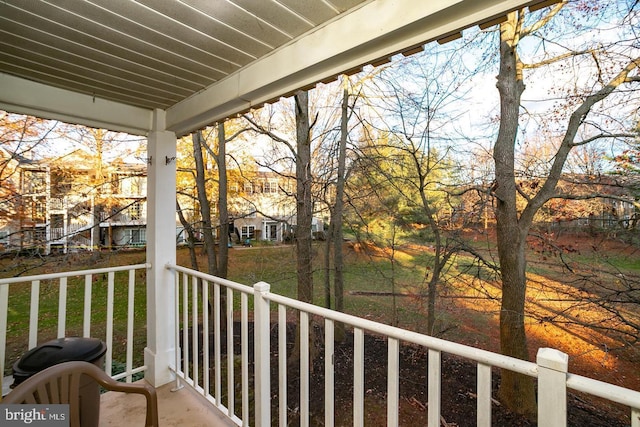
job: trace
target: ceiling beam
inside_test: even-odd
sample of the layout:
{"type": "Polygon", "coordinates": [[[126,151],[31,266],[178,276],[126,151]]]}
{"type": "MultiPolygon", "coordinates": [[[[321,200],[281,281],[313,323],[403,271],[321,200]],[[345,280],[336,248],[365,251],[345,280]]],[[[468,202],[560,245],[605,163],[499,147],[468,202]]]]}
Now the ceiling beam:
{"type": "Polygon", "coordinates": [[[510,11],[540,2],[528,0],[435,0],[428,2],[416,2],[412,0],[377,0],[369,3],[307,34],[269,55],[246,66],[237,72],[169,108],[167,112],[167,127],[179,136],[183,135],[248,109],[260,107],[265,102],[339,74],[346,70],[368,64],[401,52],[405,49],[455,34],[468,27],[495,19],[510,11]]]}
{"type": "Polygon", "coordinates": [[[101,128],[138,135],[146,135],[151,126],[152,110],[140,108],[38,83],[6,74],[0,72],[0,87],[2,91],[0,98],[0,109],[14,113],[31,115],[47,119],[58,120],[92,127],[101,128]]]}

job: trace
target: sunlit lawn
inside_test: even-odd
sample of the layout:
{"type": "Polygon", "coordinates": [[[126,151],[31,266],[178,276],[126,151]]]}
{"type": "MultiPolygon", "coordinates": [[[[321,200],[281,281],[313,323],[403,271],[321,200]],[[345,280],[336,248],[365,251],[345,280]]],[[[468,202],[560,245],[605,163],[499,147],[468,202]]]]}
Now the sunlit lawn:
{"type": "MultiPolygon", "coordinates": [[[[295,298],[297,291],[295,255],[294,246],[276,246],[272,247],[239,248],[230,250],[229,273],[230,279],[250,286],[261,281],[271,284],[271,292],[295,298]]],[[[363,255],[348,254],[346,258],[345,285],[345,311],[354,314],[363,314],[373,319],[385,321],[393,309],[392,298],[375,296],[351,296],[352,291],[382,292],[391,290],[391,268],[388,260],[377,258],[371,259],[363,255]]],[[[3,260],[3,275],[8,278],[25,269],[26,264],[33,263],[34,267],[21,276],[83,269],[143,263],[145,258],[145,251],[124,251],[120,253],[82,254],[44,258],[45,263],[41,265],[42,260],[3,260]]],[[[10,373],[11,364],[27,349],[28,337],[29,313],[31,301],[31,283],[10,286],[7,341],[7,363],[4,373],[10,373]]],[[[40,344],[57,336],[59,291],[58,280],[40,282],[38,327],[40,344]]],[[[116,273],[115,288],[114,328],[113,348],[115,365],[125,363],[116,356],[124,355],[126,346],[127,282],[127,272],[116,273]]],[[[66,335],[82,335],[84,294],[84,277],[69,278],[67,297],[66,335]]],[[[135,363],[142,364],[143,349],[146,343],[146,292],[144,284],[144,271],[139,271],[135,293],[134,308],[135,316],[134,351],[135,363]]],[[[107,275],[97,275],[93,277],[92,296],[91,335],[104,340],[106,328],[107,275]]],[[[404,292],[403,284],[421,282],[423,274],[412,262],[413,258],[400,254],[395,273],[397,292],[404,292]]],[[[402,304],[408,297],[398,297],[397,304],[401,323],[415,323],[420,316],[420,306],[402,304]]],[[[322,264],[319,259],[315,264],[314,282],[315,304],[325,305],[322,264]]],[[[190,267],[187,249],[179,249],[178,254],[178,263],[190,267]]],[[[205,270],[205,256],[198,248],[200,269],[205,270]]],[[[316,249],[319,255],[323,249],[317,245],[316,249]]]]}
{"type": "MultiPolygon", "coordinates": [[[[376,250],[373,255],[347,244],[345,251],[345,312],[389,324],[426,333],[426,275],[431,273],[432,252],[414,245],[396,252],[392,263],[388,253],[376,250]]],[[[446,331],[445,338],[486,347],[491,346],[489,335],[495,324],[499,301],[499,284],[493,271],[476,263],[468,255],[458,255],[446,272],[446,284],[440,285],[437,318],[439,331],[446,331]]],[[[272,292],[295,298],[297,293],[295,248],[291,246],[261,246],[250,248],[235,248],[230,251],[229,279],[250,286],[261,281],[270,283],[272,292]]],[[[143,263],[146,253],[142,250],[45,258],[46,263],[22,275],[143,263]]],[[[8,356],[5,373],[10,372],[10,364],[26,350],[31,285],[11,285],[9,305],[7,346],[8,356]]],[[[57,331],[58,286],[56,282],[43,281],[40,285],[39,342],[55,338],[57,331]]],[[[124,355],[126,342],[127,284],[126,273],[118,273],[116,277],[114,325],[114,355],[124,355]]],[[[541,286],[552,284],[560,285],[566,276],[558,259],[550,259],[533,252],[530,257],[531,276],[536,282],[531,284],[531,291],[540,293],[541,286]]],[[[141,270],[135,295],[134,364],[143,364],[143,349],[146,343],[146,298],[144,274],[141,270]]],[[[67,307],[67,335],[78,335],[82,333],[84,289],[84,278],[69,280],[67,307]]],[[[105,339],[107,275],[94,276],[92,301],[91,336],[105,339]]],[[[573,262],[587,263],[593,269],[614,265],[625,273],[638,274],[639,263],[624,254],[582,254],[573,254],[573,262]]],[[[323,249],[322,242],[315,245],[314,278],[314,303],[325,307],[323,249]]],[[[178,250],[178,264],[191,267],[187,250],[182,248],[178,250]]],[[[17,261],[4,259],[2,274],[7,278],[16,272],[6,267],[17,261]]],[[[202,248],[198,248],[200,270],[205,271],[205,258],[202,248]]],[[[335,303],[335,295],[331,294],[331,308],[335,303]]],[[[23,269],[26,260],[19,260],[23,269]]],[[[125,362],[116,358],[116,364],[125,362]]]]}

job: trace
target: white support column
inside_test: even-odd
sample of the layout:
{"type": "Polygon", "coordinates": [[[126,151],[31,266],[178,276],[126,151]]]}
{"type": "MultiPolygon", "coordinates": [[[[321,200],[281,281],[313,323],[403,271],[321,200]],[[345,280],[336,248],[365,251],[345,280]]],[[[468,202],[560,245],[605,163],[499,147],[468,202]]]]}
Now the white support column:
{"type": "Polygon", "coordinates": [[[267,427],[271,425],[270,404],[270,394],[271,390],[270,379],[270,309],[269,302],[264,296],[270,291],[270,285],[264,282],[259,282],[254,285],[254,312],[255,378],[254,384],[255,400],[255,423],[257,427],[267,427]]]}
{"type": "Polygon", "coordinates": [[[547,348],[539,348],[536,361],[538,366],[538,425],[548,427],[566,427],[567,423],[567,403],[566,380],[568,368],[568,355],[555,349],[547,348]]]}
{"type": "Polygon", "coordinates": [[[164,267],[167,263],[176,264],[176,137],[174,133],[165,130],[165,110],[154,110],[152,129],[148,136],[147,203],[147,262],[151,264],[151,268],[147,273],[147,346],[145,350],[146,380],[156,387],[169,382],[174,378],[169,368],[170,363],[175,363],[175,275],[164,267]]]}

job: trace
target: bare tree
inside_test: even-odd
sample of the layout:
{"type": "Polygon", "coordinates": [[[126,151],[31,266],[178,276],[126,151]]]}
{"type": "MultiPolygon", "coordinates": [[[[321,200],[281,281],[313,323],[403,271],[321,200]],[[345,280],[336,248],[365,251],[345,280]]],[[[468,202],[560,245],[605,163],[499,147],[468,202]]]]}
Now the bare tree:
{"type": "MultiPolygon", "coordinates": [[[[299,300],[313,303],[313,267],[312,263],[313,255],[312,247],[313,189],[314,180],[311,161],[312,151],[311,146],[312,140],[311,131],[314,124],[310,120],[308,91],[298,91],[293,98],[295,118],[295,133],[295,143],[277,133],[270,128],[271,123],[264,125],[249,115],[244,116],[245,120],[249,123],[253,130],[259,134],[266,135],[279,145],[285,147],[287,154],[274,161],[272,165],[280,162],[291,163],[295,166],[295,173],[296,189],[295,193],[296,209],[296,220],[294,236],[296,248],[297,276],[297,291],[299,300]]],[[[274,118],[269,116],[269,120],[274,118]]]]}
{"type": "Polygon", "coordinates": [[[452,256],[463,248],[450,223],[446,221],[442,211],[446,208],[447,171],[451,171],[450,149],[455,143],[450,125],[464,115],[464,110],[456,106],[463,102],[466,91],[462,86],[467,69],[455,60],[460,58],[456,49],[447,49],[417,58],[406,58],[400,71],[390,69],[371,80],[371,93],[377,93],[381,98],[377,100],[370,96],[381,117],[369,118],[369,126],[378,128],[378,132],[388,132],[390,136],[379,152],[375,145],[368,147],[369,153],[362,153],[374,159],[370,164],[370,169],[374,169],[383,176],[399,197],[403,199],[405,223],[425,224],[431,232],[434,255],[433,262],[425,268],[427,307],[427,331],[431,334],[437,334],[436,321],[436,309],[437,289],[442,282],[446,266],[452,256]],[[394,153],[392,163],[383,159],[389,152],[394,153]]]}
{"type": "Polygon", "coordinates": [[[229,232],[230,222],[228,210],[228,189],[227,178],[226,155],[226,149],[227,141],[224,123],[219,123],[217,127],[218,135],[218,153],[215,157],[218,168],[218,206],[220,230],[219,236],[219,255],[218,276],[226,278],[228,273],[229,247],[229,232]]]}
{"type": "Polygon", "coordinates": [[[311,235],[313,213],[312,194],[313,177],[311,173],[311,125],[309,117],[309,107],[308,92],[300,91],[295,94],[296,134],[296,226],[295,233],[298,286],[298,299],[305,302],[313,303],[312,233],[311,235]]]}
{"type": "Polygon", "coordinates": [[[202,224],[204,244],[208,263],[208,273],[212,275],[218,275],[217,255],[215,249],[215,242],[213,224],[211,213],[211,209],[206,185],[205,166],[203,152],[205,142],[201,130],[192,134],[193,149],[196,171],[195,177],[202,224]]]}
{"type": "Polygon", "coordinates": [[[344,76],[343,100],[341,106],[340,137],[338,156],[338,162],[336,182],[336,186],[335,203],[331,213],[331,225],[332,229],[330,235],[333,242],[334,278],[335,310],[344,312],[344,268],[343,245],[343,219],[345,183],[346,177],[346,153],[348,133],[349,111],[349,90],[346,86],[348,79],[344,76]]]}
{"type": "MultiPolygon", "coordinates": [[[[500,67],[497,83],[500,99],[500,125],[494,148],[495,178],[493,190],[496,200],[497,239],[502,283],[502,298],[500,316],[500,332],[501,350],[503,354],[523,359],[529,359],[524,319],[526,315],[524,309],[526,290],[526,239],[535,215],[544,204],[556,195],[556,189],[569,154],[574,148],[602,138],[615,137],[615,132],[601,127],[604,123],[598,120],[589,121],[590,114],[596,105],[624,87],[631,89],[631,85],[640,81],[637,70],[640,65],[640,59],[636,56],[615,55],[617,60],[609,62],[607,68],[603,67],[596,48],[577,51],[566,48],[564,53],[547,56],[533,64],[524,62],[520,56],[520,47],[524,38],[531,35],[544,39],[544,35],[540,32],[568,3],[563,2],[546,11],[533,21],[526,21],[527,14],[523,11],[514,12],[508,15],[507,20],[500,25],[500,67]],[[533,191],[524,192],[516,180],[516,150],[520,129],[522,95],[525,89],[525,70],[572,60],[577,58],[592,58],[593,62],[583,65],[595,70],[591,84],[586,84],[584,93],[577,91],[567,97],[562,107],[567,113],[561,141],[550,163],[547,175],[533,191]],[[527,200],[524,209],[519,209],[517,200],[520,196],[527,200]]],[[[499,394],[502,401],[513,411],[533,416],[536,412],[534,386],[531,378],[509,371],[503,371],[499,394]]]]}

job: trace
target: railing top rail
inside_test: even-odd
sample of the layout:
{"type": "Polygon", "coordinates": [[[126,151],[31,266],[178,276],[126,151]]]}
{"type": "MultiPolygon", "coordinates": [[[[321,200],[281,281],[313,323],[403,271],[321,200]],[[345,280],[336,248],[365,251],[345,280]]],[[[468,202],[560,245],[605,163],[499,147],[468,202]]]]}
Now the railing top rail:
{"type": "Polygon", "coordinates": [[[252,295],[254,294],[254,290],[251,286],[244,285],[225,279],[217,277],[212,275],[188,268],[168,263],[166,264],[166,268],[191,275],[199,278],[206,281],[210,282],[214,282],[219,284],[244,293],[252,295]]]}
{"type": "Polygon", "coordinates": [[[634,408],[640,409],[640,392],[615,385],[598,380],[569,373],[567,375],[567,387],[577,391],[583,392],[634,408]]]}
{"type": "Polygon", "coordinates": [[[0,278],[0,285],[28,282],[36,280],[42,280],[55,279],[65,277],[82,276],[105,273],[141,269],[147,269],[151,268],[151,264],[145,262],[144,264],[110,267],[94,269],[70,271],[37,275],[17,277],[7,278],[0,278]]]}
{"type": "Polygon", "coordinates": [[[538,374],[537,365],[534,363],[449,341],[429,336],[419,333],[387,325],[381,323],[317,306],[272,293],[268,293],[265,298],[273,302],[333,320],[339,322],[346,323],[352,326],[400,340],[417,344],[432,349],[466,358],[484,364],[506,369],[534,377],[538,374]]]}

